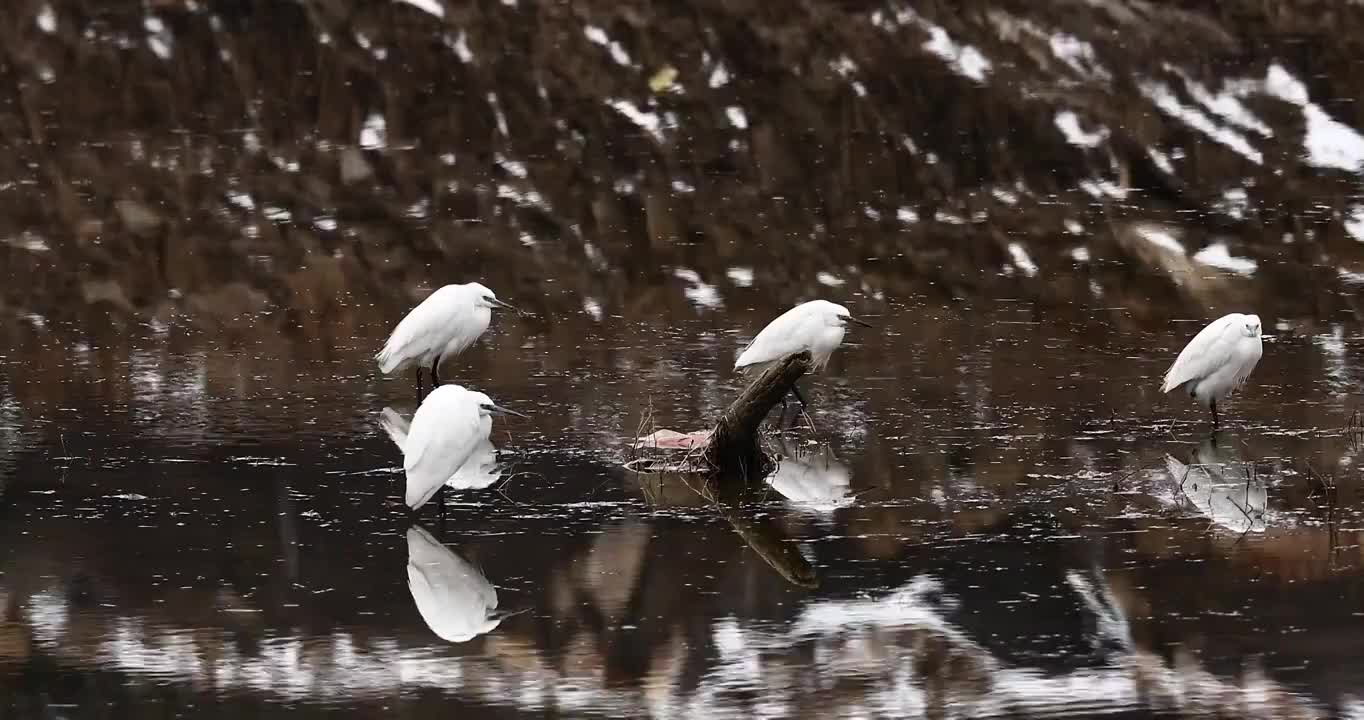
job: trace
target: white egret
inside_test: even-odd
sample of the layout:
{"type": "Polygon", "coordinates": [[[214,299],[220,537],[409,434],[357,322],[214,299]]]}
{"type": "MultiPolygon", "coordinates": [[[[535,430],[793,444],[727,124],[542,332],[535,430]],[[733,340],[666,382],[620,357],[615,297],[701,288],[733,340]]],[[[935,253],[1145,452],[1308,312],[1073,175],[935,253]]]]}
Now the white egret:
{"type": "Polygon", "coordinates": [[[1233,313],[1219,318],[1200,331],[1184,349],[1165,374],[1161,390],[1165,394],[1177,388],[1187,393],[1212,412],[1214,428],[1219,425],[1217,401],[1226,397],[1244,382],[1262,356],[1261,323],[1257,315],[1233,313]]]}
{"type": "MultiPolygon", "coordinates": [[[[855,318],[843,306],[824,300],[814,300],[793,307],[768,324],[745,348],[735,362],[734,369],[746,373],[759,373],[788,355],[808,350],[812,357],[812,370],[822,369],[827,363],[834,350],[842,343],[847,325],[850,321],[868,328],[872,325],[855,318]]],[[[792,388],[803,409],[806,402],[798,387],[793,383],[792,388]]],[[[786,408],[783,398],[783,414],[786,408]]]]}
{"type": "Polygon", "coordinates": [[[471,391],[457,385],[444,385],[430,392],[417,410],[401,443],[406,477],[405,503],[414,511],[424,505],[447,483],[456,489],[479,489],[496,480],[497,474],[485,471],[493,457],[490,435],[492,413],[526,416],[498,406],[484,393],[471,391]]]}
{"type": "Polygon", "coordinates": [[[422,369],[429,365],[432,377],[432,389],[440,385],[438,366],[443,358],[462,352],[475,342],[489,326],[492,308],[499,307],[521,312],[512,306],[496,298],[495,293],[480,283],[474,282],[461,285],[447,285],[439,288],[409,312],[399,323],[380,352],[375,355],[381,371],[387,375],[415,364],[417,368],[417,395],[421,399],[422,369]]]}
{"type": "MultiPolygon", "coordinates": [[[[488,425],[488,431],[483,433],[486,437],[478,443],[464,464],[445,484],[453,489],[481,489],[490,486],[500,478],[502,470],[497,461],[497,451],[490,438],[491,418],[486,416],[481,421],[488,425]]],[[[404,450],[410,426],[410,419],[405,417],[392,407],[385,407],[381,412],[380,425],[400,451],[404,450]]]]}
{"type": "Polygon", "coordinates": [[[449,642],[464,642],[493,630],[506,618],[517,613],[499,610],[496,589],[476,567],[439,542],[421,527],[414,525],[407,531],[408,559],[407,569],[408,586],[419,613],[428,626],[436,635],[449,642]]]}

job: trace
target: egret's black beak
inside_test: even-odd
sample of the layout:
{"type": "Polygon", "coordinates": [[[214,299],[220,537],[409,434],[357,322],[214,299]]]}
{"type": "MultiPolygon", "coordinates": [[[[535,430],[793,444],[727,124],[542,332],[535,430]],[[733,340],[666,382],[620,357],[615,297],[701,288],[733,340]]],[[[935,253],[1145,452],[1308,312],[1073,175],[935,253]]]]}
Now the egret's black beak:
{"type": "Polygon", "coordinates": [[[874,326],[868,323],[851,316],[850,315],[847,319],[852,322],[867,328],[873,328],[874,326]]]}
{"type": "Polygon", "coordinates": [[[519,315],[525,315],[522,311],[510,304],[495,298],[489,298],[489,300],[494,306],[510,310],[517,313],[519,315]]]}
{"type": "Polygon", "coordinates": [[[528,416],[512,410],[493,404],[484,405],[491,413],[509,415],[528,419],[528,416]]]}

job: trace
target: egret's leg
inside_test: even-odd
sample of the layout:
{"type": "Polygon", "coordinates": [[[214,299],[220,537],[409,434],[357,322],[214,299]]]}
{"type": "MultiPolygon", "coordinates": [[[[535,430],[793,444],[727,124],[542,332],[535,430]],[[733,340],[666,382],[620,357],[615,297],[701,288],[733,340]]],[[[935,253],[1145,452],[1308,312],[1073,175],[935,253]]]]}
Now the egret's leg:
{"type": "Polygon", "coordinates": [[[816,430],[808,412],[808,404],[799,389],[798,384],[793,382],[792,385],[792,390],[800,402],[800,415],[793,417],[791,427],[794,427],[799,418],[803,415],[811,430],[816,430]]]}
{"type": "MultiPolygon", "coordinates": [[[[794,429],[804,411],[804,404],[802,401],[801,407],[797,409],[795,413],[793,413],[789,423],[783,428],[779,425],[779,429],[788,430],[794,429]]],[[[797,390],[797,396],[799,399],[799,394],[797,390]]],[[[785,413],[783,413],[783,418],[785,418],[785,413]]]]}
{"type": "Polygon", "coordinates": [[[788,403],[786,395],[784,394],[781,399],[781,410],[779,414],[776,426],[779,431],[783,428],[783,424],[788,408],[788,403]]]}
{"type": "Polygon", "coordinates": [[[431,363],[432,385],[433,390],[440,386],[440,381],[438,373],[438,366],[442,357],[438,354],[431,363]]]}
{"type": "Polygon", "coordinates": [[[1213,419],[1213,425],[1214,429],[1219,428],[1219,419],[1218,415],[1216,401],[1214,397],[1210,402],[1210,407],[1213,419]]]}

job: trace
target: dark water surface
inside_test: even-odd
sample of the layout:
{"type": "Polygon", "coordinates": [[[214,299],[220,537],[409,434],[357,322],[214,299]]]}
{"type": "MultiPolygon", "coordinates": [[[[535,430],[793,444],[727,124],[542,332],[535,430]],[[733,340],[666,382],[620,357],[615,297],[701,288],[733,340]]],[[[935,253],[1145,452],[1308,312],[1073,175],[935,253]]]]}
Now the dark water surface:
{"type": "Polygon", "coordinates": [[[1359,428],[1364,268],[1364,4],[1106,0],[1035,2],[762,2],[190,0],[11,0],[0,26],[0,719],[133,717],[736,717],[1364,717],[1364,557],[1359,428]],[[380,379],[371,358],[403,313],[439,284],[480,280],[535,316],[505,316],[445,374],[531,416],[494,424],[503,464],[496,490],[461,492],[412,521],[401,504],[401,459],[378,419],[413,412],[411,378],[380,379]],[[825,374],[803,380],[818,429],[770,442],[785,457],[764,496],[737,507],[712,505],[678,477],[641,476],[623,469],[638,429],[705,429],[741,388],[730,367],[743,342],[786,307],[821,296],[878,325],[852,331],[825,374]],[[1211,439],[1207,417],[1185,399],[1159,396],[1158,377],[1204,322],[1230,311],[1258,312],[1267,334],[1264,357],[1211,439]],[[408,576],[411,555],[433,571],[431,595],[408,576]]]}
{"type": "MultiPolygon", "coordinates": [[[[422,620],[407,581],[409,542],[421,543],[401,505],[400,455],[376,423],[384,406],[411,412],[409,379],[379,380],[369,359],[383,329],[326,352],[236,344],[173,328],[98,341],[62,326],[22,331],[4,353],[3,502],[0,506],[0,685],[6,717],[88,717],[119,708],[142,716],[338,712],[361,715],[825,716],[1125,716],[1315,717],[1361,711],[1362,530],[1348,383],[1360,339],[1337,330],[1310,337],[1279,330],[1213,447],[1205,417],[1181,399],[1157,397],[1156,378],[1196,325],[1178,323],[1160,332],[1119,332],[1109,310],[1084,320],[1054,320],[1002,300],[965,311],[920,303],[868,305],[862,312],[880,325],[840,350],[826,375],[809,378],[819,433],[789,438],[772,493],[740,512],[720,513],[674,479],[648,479],[620,469],[643,410],[651,402],[657,427],[693,430],[715,416],[740,386],[725,369],[745,338],[722,314],[685,311],[645,326],[606,319],[560,333],[520,334],[515,316],[499,316],[482,343],[448,368],[532,419],[496,423],[505,485],[451,497],[445,521],[429,506],[417,524],[453,553],[446,561],[494,585],[500,609],[525,611],[464,642],[447,642],[422,620]],[[788,581],[770,547],[812,564],[818,585],[788,581]]],[[[443,609],[457,617],[483,617],[468,595],[450,594],[443,609]]]]}

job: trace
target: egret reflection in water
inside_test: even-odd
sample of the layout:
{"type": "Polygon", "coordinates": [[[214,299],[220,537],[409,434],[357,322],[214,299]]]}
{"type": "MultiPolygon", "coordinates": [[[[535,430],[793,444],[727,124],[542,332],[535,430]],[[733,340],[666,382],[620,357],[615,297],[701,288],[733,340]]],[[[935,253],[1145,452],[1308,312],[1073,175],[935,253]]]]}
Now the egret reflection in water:
{"type": "Polygon", "coordinates": [[[496,589],[478,568],[442,544],[420,526],[413,525],[407,532],[408,557],[407,570],[409,590],[420,614],[430,629],[439,637],[450,642],[465,642],[495,629],[505,618],[518,613],[499,610],[496,589]]]}
{"type": "Polygon", "coordinates": [[[1201,441],[1186,464],[1168,453],[1165,459],[1167,471],[1178,493],[1200,513],[1206,516],[1216,525],[1238,533],[1264,531],[1268,497],[1265,479],[1257,470],[1253,462],[1239,460],[1232,451],[1220,445],[1213,436],[1201,441]]]}
{"type": "Polygon", "coordinates": [[[782,439],[779,443],[781,458],[772,474],[767,479],[768,484],[798,509],[816,514],[827,515],[852,503],[854,498],[850,495],[850,473],[846,465],[837,459],[828,445],[822,445],[813,452],[782,439]]]}

